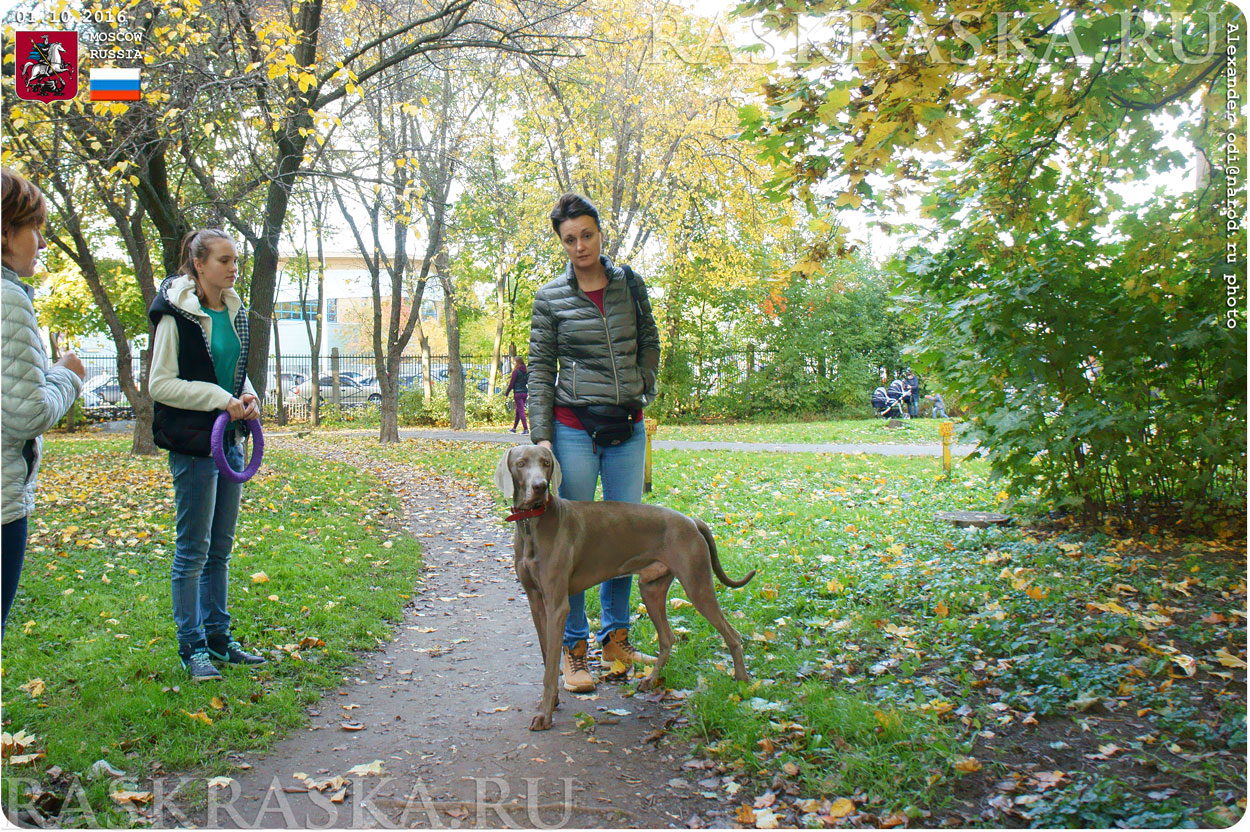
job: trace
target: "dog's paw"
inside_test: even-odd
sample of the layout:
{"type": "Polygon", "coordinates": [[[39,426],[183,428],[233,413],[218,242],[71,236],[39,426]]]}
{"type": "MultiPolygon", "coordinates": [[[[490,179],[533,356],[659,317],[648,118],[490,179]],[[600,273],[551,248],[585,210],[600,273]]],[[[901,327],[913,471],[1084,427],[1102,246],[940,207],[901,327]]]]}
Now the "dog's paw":
{"type": "Polygon", "coordinates": [[[662,684],[662,678],[656,676],[655,672],[651,672],[638,683],[637,688],[640,691],[650,691],[655,689],[662,684]]]}
{"type": "Polygon", "coordinates": [[[530,731],[542,731],[550,729],[551,725],[551,719],[550,715],[544,713],[540,713],[533,718],[529,727],[530,731]]]}

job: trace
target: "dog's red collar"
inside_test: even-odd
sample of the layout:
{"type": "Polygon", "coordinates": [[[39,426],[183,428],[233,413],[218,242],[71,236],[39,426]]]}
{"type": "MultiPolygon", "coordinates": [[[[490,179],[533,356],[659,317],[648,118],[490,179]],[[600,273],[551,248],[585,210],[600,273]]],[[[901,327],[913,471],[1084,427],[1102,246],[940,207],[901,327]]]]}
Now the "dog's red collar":
{"type": "Polygon", "coordinates": [[[551,497],[549,493],[547,500],[542,506],[531,509],[520,511],[516,511],[505,518],[506,522],[511,522],[534,517],[542,515],[547,509],[551,501],[551,497]]]}

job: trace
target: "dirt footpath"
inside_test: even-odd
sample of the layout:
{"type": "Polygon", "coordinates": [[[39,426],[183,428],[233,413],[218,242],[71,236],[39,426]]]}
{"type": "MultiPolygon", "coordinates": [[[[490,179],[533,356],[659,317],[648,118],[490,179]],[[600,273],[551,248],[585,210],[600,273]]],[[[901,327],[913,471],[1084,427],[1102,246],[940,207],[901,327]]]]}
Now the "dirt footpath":
{"type": "Polygon", "coordinates": [[[601,682],[595,694],[580,697],[563,691],[552,730],[534,733],[527,729],[541,694],[541,658],[525,597],[512,570],[511,527],[504,524],[490,496],[465,483],[414,469],[376,466],[356,450],[318,448],[314,453],[366,469],[385,480],[403,499],[407,528],[422,541],[427,562],[392,643],[346,674],[344,684],[308,710],[310,724],[264,754],[240,755],[231,787],[210,790],[207,807],[186,815],[196,825],[248,828],[425,827],[604,828],[706,825],[717,808],[716,783],[704,778],[687,745],[671,742],[667,732],[680,717],[681,693],[624,696],[626,685],[601,682]]]}

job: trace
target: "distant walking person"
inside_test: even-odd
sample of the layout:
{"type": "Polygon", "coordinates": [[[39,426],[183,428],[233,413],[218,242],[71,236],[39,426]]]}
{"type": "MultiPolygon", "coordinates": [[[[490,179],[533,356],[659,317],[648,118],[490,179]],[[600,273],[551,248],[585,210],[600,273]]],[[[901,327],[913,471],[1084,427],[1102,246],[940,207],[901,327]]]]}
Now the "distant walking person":
{"type": "MultiPolygon", "coordinates": [[[[243,487],[222,477],[211,454],[210,435],[217,416],[225,410],[234,421],[259,418],[259,401],[246,375],[249,351],[248,313],[234,287],[237,277],[237,252],[232,238],[221,229],[207,228],[187,234],[182,243],[182,274],[165,278],[148,313],[154,328],[149,389],[155,404],[153,431],[155,443],[168,451],[174,490],[176,537],[171,573],[172,603],[180,659],[195,682],[222,678],[212,661],[249,665],[266,663],[261,656],[247,653],[231,634],[231,618],[227,609],[228,570],[243,487]]],[[[225,457],[234,470],[243,469],[243,454],[238,442],[240,430],[233,424],[226,430],[225,457]]]]}
{"type": "Polygon", "coordinates": [[[911,418],[918,418],[918,404],[920,396],[921,380],[909,366],[906,371],[906,375],[904,380],[908,393],[908,410],[911,418]]]}
{"type": "Polygon", "coordinates": [[[508,387],[504,392],[505,396],[510,390],[514,395],[515,414],[514,423],[509,432],[515,433],[518,422],[523,426],[522,433],[529,433],[529,427],[526,415],[526,404],[528,396],[528,372],[524,360],[518,355],[515,360],[515,364],[508,387]]]}
{"type": "Polygon", "coordinates": [[[3,168],[0,204],[2,231],[2,364],[3,385],[2,424],[2,535],[0,539],[2,599],[1,632],[17,592],[28,536],[28,518],[33,512],[42,445],[41,435],[64,417],[81,391],[86,369],[73,352],[67,352],[52,366],[44,349],[33,304],[34,289],[20,279],[35,275],[40,251],[47,247],[41,232],[48,211],[42,193],[34,184],[7,168],[3,168]]]}

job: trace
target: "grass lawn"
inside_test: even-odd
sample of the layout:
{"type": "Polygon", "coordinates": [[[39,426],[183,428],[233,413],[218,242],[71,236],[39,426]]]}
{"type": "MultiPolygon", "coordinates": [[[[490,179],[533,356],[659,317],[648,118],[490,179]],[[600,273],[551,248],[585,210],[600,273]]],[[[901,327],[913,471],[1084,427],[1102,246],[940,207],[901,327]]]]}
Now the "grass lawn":
{"type": "MultiPolygon", "coordinates": [[[[751,684],[733,682],[724,644],[674,587],[669,613],[681,640],[666,672],[668,686],[688,692],[689,731],[721,774],[751,779],[752,789],[736,795],[744,824],[833,825],[848,814],[868,825],[1036,825],[1054,827],[1228,825],[1245,810],[1246,550],[1238,528],[1210,541],[1051,529],[961,530],[932,519],[938,509],[998,509],[1004,496],[986,479],[984,462],[959,464],[953,481],[941,480],[939,462],[928,459],[656,451],[654,492],[646,499],[699,516],[711,525],[730,576],[761,569],[748,588],[722,591],[722,604],[746,640],[751,684]]],[[[399,460],[424,462],[489,485],[500,447],[412,440],[374,452],[399,460]]],[[[643,615],[637,641],[655,644],[643,615]]]]}
{"type": "MultiPolygon", "coordinates": [[[[661,420],[655,438],[660,440],[757,442],[809,444],[845,443],[880,444],[940,444],[939,426],[943,420],[921,418],[896,422],[897,426],[892,428],[883,419],[858,419],[705,424],[667,424],[661,420]]],[[[322,427],[314,430],[330,432],[345,429],[377,431],[379,420],[375,409],[360,409],[345,412],[342,417],[327,421],[322,427]]],[[[505,432],[513,425],[510,417],[504,422],[469,422],[468,430],[505,432]]],[[[307,430],[310,426],[305,422],[293,422],[282,430],[307,430]]],[[[436,427],[426,425],[410,427],[416,430],[446,430],[446,426],[436,427]]],[[[954,418],[956,442],[960,442],[959,431],[964,422],[954,418]]],[[[401,425],[401,431],[409,428],[401,425]]]]}
{"type": "MultiPolygon", "coordinates": [[[[229,769],[231,752],[266,747],[304,719],[303,707],[341,680],[341,669],[354,663],[359,653],[385,643],[421,568],[418,544],[394,530],[399,501],[373,478],[349,468],[278,451],[266,452],[264,470],[247,484],[231,569],[230,606],[236,635],[271,659],[260,669],[226,668],[223,683],[193,685],[177,658],[170,602],[170,569],[174,547],[173,492],[165,457],[132,458],[127,438],[49,439],[40,473],[40,487],[20,589],[3,646],[3,724],[8,785],[29,777],[64,783],[102,760],[125,773],[122,784],[192,768],[219,775],[229,769]],[[41,756],[22,765],[13,762],[33,753],[41,756]]],[[[86,785],[86,794],[100,824],[125,826],[129,817],[110,801],[108,778],[86,785]]]]}
{"type": "MultiPolygon", "coordinates": [[[[861,443],[868,444],[940,444],[939,425],[943,420],[922,418],[900,421],[897,428],[890,428],[884,419],[848,419],[844,420],[692,425],[674,425],[661,423],[656,435],[659,440],[760,442],[811,444],[861,443]]],[[[956,425],[956,442],[961,424],[960,420],[953,420],[956,425]]]]}

